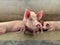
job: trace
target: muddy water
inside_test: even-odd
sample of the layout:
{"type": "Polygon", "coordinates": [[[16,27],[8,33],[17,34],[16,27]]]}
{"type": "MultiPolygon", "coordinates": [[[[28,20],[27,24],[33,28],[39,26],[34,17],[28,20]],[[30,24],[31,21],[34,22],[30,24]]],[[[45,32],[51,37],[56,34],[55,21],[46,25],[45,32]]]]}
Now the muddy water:
{"type": "Polygon", "coordinates": [[[21,41],[26,40],[60,40],[60,31],[54,31],[50,32],[45,32],[42,34],[40,34],[35,36],[27,35],[22,34],[24,33],[16,32],[11,32],[4,34],[0,35],[0,40],[23,40],[21,41]]]}

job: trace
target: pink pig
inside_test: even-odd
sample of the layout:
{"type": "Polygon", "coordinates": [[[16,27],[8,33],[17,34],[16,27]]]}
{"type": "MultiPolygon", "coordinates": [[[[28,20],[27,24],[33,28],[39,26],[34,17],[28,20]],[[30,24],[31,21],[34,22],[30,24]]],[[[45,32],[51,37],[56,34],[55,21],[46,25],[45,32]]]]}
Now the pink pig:
{"type": "Polygon", "coordinates": [[[0,22],[0,34],[4,34],[4,33],[12,31],[12,32],[21,31],[25,30],[25,27],[23,21],[19,20],[16,20],[14,21],[2,22],[0,22]]]}
{"type": "Polygon", "coordinates": [[[35,35],[35,32],[40,32],[38,31],[40,27],[41,31],[42,32],[43,32],[42,29],[42,24],[37,20],[41,20],[42,16],[42,11],[39,11],[36,15],[36,13],[27,9],[26,8],[26,12],[25,10],[23,21],[25,25],[28,29],[29,31],[33,32],[33,35],[35,35]]]}

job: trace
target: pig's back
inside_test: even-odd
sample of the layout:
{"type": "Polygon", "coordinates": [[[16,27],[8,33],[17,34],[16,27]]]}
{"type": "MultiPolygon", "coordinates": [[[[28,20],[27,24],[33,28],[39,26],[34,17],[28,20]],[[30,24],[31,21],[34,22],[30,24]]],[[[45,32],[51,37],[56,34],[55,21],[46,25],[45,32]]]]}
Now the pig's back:
{"type": "Polygon", "coordinates": [[[17,23],[19,25],[21,22],[21,26],[23,24],[22,21],[17,20],[15,21],[3,22],[0,23],[0,27],[6,28],[8,30],[12,30],[12,29],[17,23]]]}

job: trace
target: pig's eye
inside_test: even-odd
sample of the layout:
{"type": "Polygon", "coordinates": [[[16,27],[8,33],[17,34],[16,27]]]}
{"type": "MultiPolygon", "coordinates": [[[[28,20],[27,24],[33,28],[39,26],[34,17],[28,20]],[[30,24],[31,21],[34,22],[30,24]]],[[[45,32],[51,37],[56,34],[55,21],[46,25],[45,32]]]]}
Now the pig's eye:
{"type": "Polygon", "coordinates": [[[48,27],[51,25],[47,24],[45,25],[48,27]]]}

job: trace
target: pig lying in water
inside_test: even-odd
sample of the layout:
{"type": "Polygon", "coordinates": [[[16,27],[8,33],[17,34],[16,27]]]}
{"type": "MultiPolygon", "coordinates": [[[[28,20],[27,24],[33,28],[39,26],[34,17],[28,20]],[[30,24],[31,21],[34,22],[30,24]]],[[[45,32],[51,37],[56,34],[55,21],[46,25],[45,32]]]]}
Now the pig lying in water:
{"type": "Polygon", "coordinates": [[[60,21],[45,21],[43,27],[44,31],[45,30],[51,31],[60,30],[60,21]]]}
{"type": "MultiPolygon", "coordinates": [[[[41,34],[43,32],[42,29],[42,24],[39,22],[37,21],[40,20],[42,17],[42,11],[38,12],[37,14],[34,12],[27,9],[26,8],[26,12],[25,10],[23,21],[25,25],[28,30],[29,31],[33,33],[34,36],[35,34],[35,32],[40,32],[37,30],[41,29],[41,34]]],[[[26,31],[26,30],[25,29],[25,31],[26,31]]]]}
{"type": "Polygon", "coordinates": [[[17,31],[21,31],[25,30],[25,27],[23,21],[17,20],[13,21],[5,22],[0,22],[0,34],[4,34],[4,33],[12,31],[13,32],[17,31]]]}

